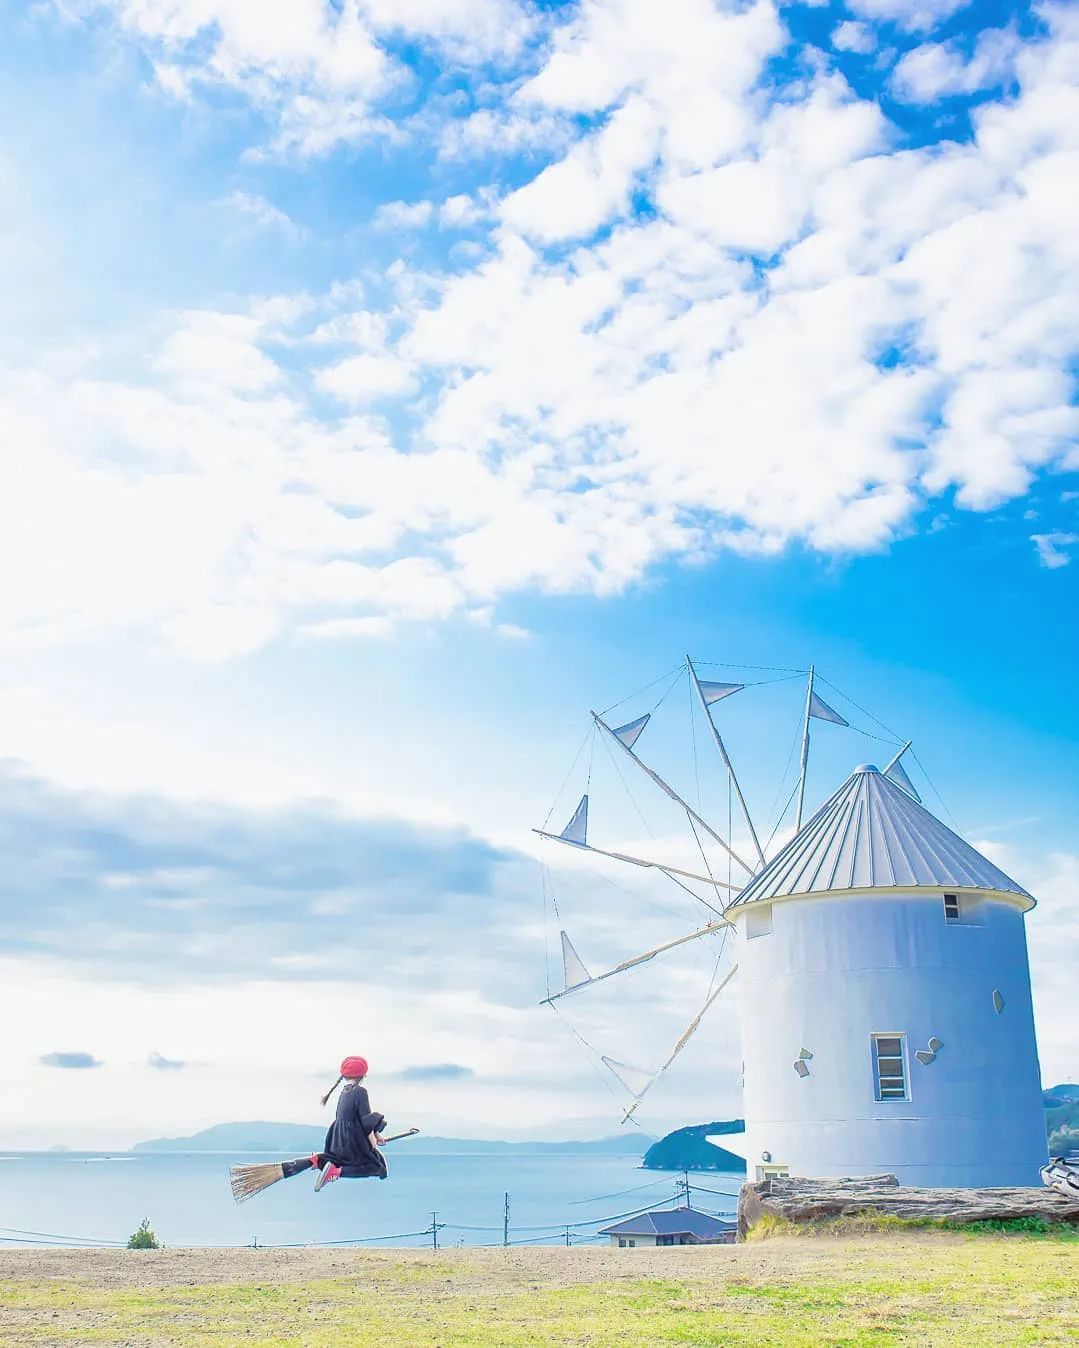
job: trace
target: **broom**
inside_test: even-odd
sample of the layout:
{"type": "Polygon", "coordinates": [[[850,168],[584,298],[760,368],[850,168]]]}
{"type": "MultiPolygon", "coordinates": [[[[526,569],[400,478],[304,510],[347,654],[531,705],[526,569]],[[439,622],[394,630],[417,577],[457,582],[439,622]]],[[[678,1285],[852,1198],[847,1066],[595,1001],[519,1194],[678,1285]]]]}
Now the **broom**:
{"type": "MultiPolygon", "coordinates": [[[[243,1202],[283,1179],[290,1178],[314,1167],[310,1156],[285,1162],[242,1165],[230,1167],[230,1183],[234,1199],[238,1203],[243,1202]]],[[[416,1135],[421,1131],[414,1127],[384,1139],[385,1143],[416,1135]]]]}

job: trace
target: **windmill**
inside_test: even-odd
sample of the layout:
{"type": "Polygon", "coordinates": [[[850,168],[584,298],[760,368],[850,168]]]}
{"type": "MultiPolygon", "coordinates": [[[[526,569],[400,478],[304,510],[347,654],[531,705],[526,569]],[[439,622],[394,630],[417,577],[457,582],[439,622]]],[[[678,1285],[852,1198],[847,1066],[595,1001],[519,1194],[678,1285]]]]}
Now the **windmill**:
{"type": "MultiPolygon", "coordinates": [[[[680,947],[710,938],[720,937],[720,956],[704,1002],[657,1069],[641,1069],[604,1053],[597,1054],[604,1067],[631,1098],[622,1122],[631,1120],[648,1092],[674,1063],[738,971],[735,963],[718,974],[727,936],[734,931],[728,912],[737,896],[767,865],[767,844],[773,840],[793,804],[795,833],[802,824],[813,720],[846,728],[851,723],[820,696],[816,670],[761,671],[770,677],[754,679],[752,667],[726,666],[746,671],[738,681],[704,678],[689,656],[672,672],[652,708],[624,723],[592,710],[592,751],[597,736],[683,816],[702,863],[693,870],[684,862],[642,856],[592,842],[589,829],[591,766],[586,787],[565,826],[558,833],[545,827],[533,830],[542,840],[660,875],[699,902],[709,915],[699,926],[592,974],[565,927],[559,930],[563,987],[549,993],[540,1004],[551,1006],[606,981],[639,968],[680,947]],[[763,845],[724,738],[722,718],[732,699],[761,685],[805,679],[800,707],[798,777],[769,839],[763,845]],[[681,680],[686,680],[728,784],[728,818],[726,828],[713,822],[643,756],[640,745],[657,709],[681,680]],[[719,851],[729,865],[726,879],[709,863],[708,848],[719,851]],[[746,844],[734,843],[732,813],[736,804],[746,844]]],[[[911,793],[914,789],[899,760],[910,744],[889,735],[896,749],[885,773],[911,793]]]]}

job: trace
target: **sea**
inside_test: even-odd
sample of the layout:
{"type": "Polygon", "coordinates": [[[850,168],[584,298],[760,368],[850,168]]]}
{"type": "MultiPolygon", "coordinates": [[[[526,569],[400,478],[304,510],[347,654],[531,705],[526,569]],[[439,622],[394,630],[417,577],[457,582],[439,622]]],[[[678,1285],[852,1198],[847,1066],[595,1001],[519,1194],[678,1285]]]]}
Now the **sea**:
{"type": "MultiPolygon", "coordinates": [[[[425,1153],[417,1146],[403,1141],[389,1157],[390,1174],[387,1180],[340,1180],[315,1193],[313,1171],[281,1182],[240,1205],[232,1200],[228,1166],[281,1159],[267,1154],[30,1152],[0,1154],[0,1246],[122,1246],[145,1218],[164,1246],[300,1246],[415,1247],[503,1245],[508,1201],[508,1241],[513,1244],[576,1244],[596,1242],[598,1228],[648,1205],[678,1203],[682,1173],[641,1169],[639,1156],[583,1153],[425,1153]]],[[[692,1206],[723,1216],[733,1215],[741,1174],[690,1174],[692,1206]]]]}

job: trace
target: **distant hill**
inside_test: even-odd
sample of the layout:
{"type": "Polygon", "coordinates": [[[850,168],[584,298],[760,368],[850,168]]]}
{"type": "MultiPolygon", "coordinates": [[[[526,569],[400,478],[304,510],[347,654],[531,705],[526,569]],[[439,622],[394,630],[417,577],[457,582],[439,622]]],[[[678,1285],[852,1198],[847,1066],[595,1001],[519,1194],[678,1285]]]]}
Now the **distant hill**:
{"type": "Polygon", "coordinates": [[[1050,1154],[1056,1156],[1079,1150],[1079,1085],[1072,1083],[1064,1083],[1043,1091],[1050,1154]]]}
{"type": "Polygon", "coordinates": [[[706,1140],[708,1135],[744,1133],[744,1121],[740,1119],[687,1126],[674,1131],[649,1147],[643,1162],[644,1168],[707,1171],[741,1172],[746,1168],[743,1158],[706,1140]]]}
{"type": "MultiPolygon", "coordinates": [[[[321,1148],[325,1138],[326,1126],[279,1122],[251,1121],[218,1124],[187,1137],[153,1139],[137,1143],[131,1149],[137,1152],[267,1152],[282,1156],[301,1155],[321,1148]]],[[[507,1141],[480,1139],[454,1139],[421,1135],[408,1143],[410,1149],[428,1154],[475,1153],[584,1153],[638,1156],[642,1142],[640,1134],[587,1141],[507,1141]]],[[[644,1137],[645,1144],[653,1139],[644,1137]]]]}

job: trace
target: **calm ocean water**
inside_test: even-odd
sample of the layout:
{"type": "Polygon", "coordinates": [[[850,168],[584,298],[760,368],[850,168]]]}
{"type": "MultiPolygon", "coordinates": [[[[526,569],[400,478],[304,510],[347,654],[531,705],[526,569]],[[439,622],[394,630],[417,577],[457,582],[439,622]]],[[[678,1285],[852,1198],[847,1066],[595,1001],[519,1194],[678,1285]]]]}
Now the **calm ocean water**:
{"type": "MultiPolygon", "coordinates": [[[[167,1246],[277,1245],[346,1242],[382,1236],[393,1238],[370,1245],[430,1246],[429,1229],[434,1211],[446,1226],[439,1233],[439,1245],[502,1243],[503,1193],[510,1192],[511,1241],[563,1240],[560,1230],[568,1222],[578,1240],[594,1233],[596,1221],[675,1196],[676,1173],[640,1170],[638,1157],[578,1154],[426,1154],[404,1141],[390,1154],[391,1176],[387,1181],[340,1181],[315,1195],[311,1173],[282,1182],[239,1207],[231,1199],[228,1164],[279,1158],[230,1154],[10,1153],[0,1159],[0,1242],[8,1246],[74,1238],[79,1244],[123,1243],[145,1216],[167,1246]]],[[[736,1194],[741,1175],[691,1176],[703,1188],[736,1194]]],[[[733,1213],[734,1197],[694,1193],[694,1205],[715,1212],[733,1213]]]]}

